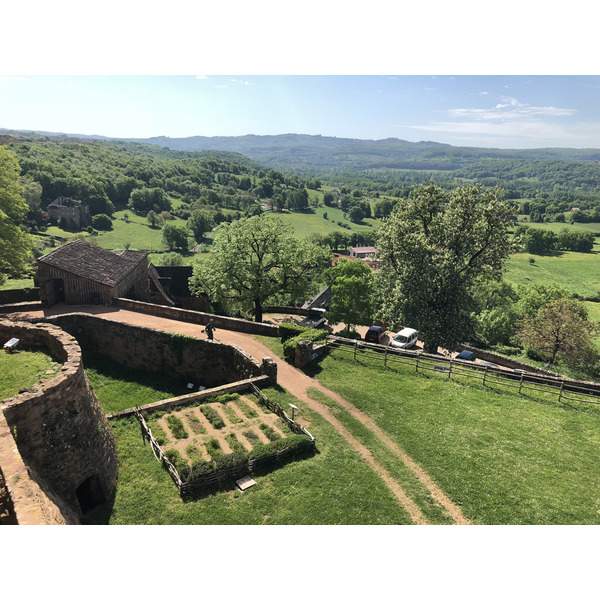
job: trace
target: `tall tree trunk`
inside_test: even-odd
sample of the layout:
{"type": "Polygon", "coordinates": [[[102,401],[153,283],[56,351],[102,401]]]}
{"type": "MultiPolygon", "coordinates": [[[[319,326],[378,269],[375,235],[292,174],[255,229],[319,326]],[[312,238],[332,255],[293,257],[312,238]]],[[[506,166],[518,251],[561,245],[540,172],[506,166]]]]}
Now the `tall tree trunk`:
{"type": "Polygon", "coordinates": [[[262,304],[259,300],[255,300],[254,302],[255,306],[255,321],[258,322],[262,322],[263,314],[263,309],[262,304]]]}

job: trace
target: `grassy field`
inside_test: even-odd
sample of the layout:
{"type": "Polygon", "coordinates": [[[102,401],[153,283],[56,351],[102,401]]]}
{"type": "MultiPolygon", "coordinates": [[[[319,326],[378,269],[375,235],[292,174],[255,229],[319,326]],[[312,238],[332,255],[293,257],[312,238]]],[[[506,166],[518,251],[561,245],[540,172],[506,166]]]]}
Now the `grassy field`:
{"type": "Polygon", "coordinates": [[[600,502],[595,491],[600,484],[600,465],[596,459],[600,441],[600,411],[580,406],[557,405],[553,399],[528,398],[501,390],[494,390],[416,374],[409,368],[384,369],[382,365],[366,359],[354,361],[351,356],[337,352],[323,361],[318,370],[318,379],[369,415],[421,465],[427,470],[472,521],[479,524],[600,524],[600,502]]]}
{"type": "Polygon", "coordinates": [[[9,353],[0,350],[0,402],[17,394],[21,390],[29,388],[42,380],[57,375],[60,367],[48,354],[42,351],[37,351],[21,349],[13,353],[9,353]],[[51,374],[45,372],[52,370],[51,374]]]}
{"type": "Polygon", "coordinates": [[[585,297],[595,295],[600,289],[600,259],[597,252],[587,253],[563,252],[553,256],[534,255],[526,253],[519,253],[511,256],[506,265],[505,279],[514,285],[554,284],[585,297]],[[528,259],[534,258],[535,262],[531,264],[528,259]]]}

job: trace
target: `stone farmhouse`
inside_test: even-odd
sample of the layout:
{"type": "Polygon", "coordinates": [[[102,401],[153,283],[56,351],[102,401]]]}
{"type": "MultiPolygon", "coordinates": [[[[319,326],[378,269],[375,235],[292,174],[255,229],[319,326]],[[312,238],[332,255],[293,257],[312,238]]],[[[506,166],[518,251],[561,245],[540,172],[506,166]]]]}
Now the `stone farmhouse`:
{"type": "Polygon", "coordinates": [[[50,204],[47,209],[49,220],[58,222],[60,220],[64,227],[68,229],[82,229],[86,228],[92,224],[91,215],[88,206],[82,204],[68,197],[59,197],[50,204]]]}
{"type": "Polygon", "coordinates": [[[110,304],[114,298],[123,297],[173,306],[176,300],[162,287],[156,268],[148,261],[148,253],[130,250],[111,252],[82,240],[76,240],[54,250],[38,259],[37,283],[40,290],[40,298],[44,306],[51,306],[56,303],[77,304],[110,304]]]}

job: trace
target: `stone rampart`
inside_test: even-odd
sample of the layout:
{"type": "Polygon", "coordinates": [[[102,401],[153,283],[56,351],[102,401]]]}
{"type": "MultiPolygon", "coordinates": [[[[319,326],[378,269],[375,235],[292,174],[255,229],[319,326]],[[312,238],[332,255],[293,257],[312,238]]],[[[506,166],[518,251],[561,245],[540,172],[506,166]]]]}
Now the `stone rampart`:
{"type": "Polygon", "coordinates": [[[91,350],[133,369],[150,372],[167,374],[196,384],[200,383],[207,387],[213,387],[265,374],[263,366],[249,354],[237,346],[136,326],[82,313],[72,313],[48,318],[44,321],[54,323],[77,338],[84,350],[91,350]]]}
{"type": "MultiPolygon", "coordinates": [[[[61,373],[55,377],[44,381],[3,402],[0,406],[19,453],[30,474],[45,494],[54,499],[67,522],[73,522],[73,515],[78,515],[109,498],[115,486],[117,475],[117,453],[114,435],[97,397],[89,385],[83,367],[80,348],[75,338],[55,325],[42,323],[37,324],[0,320],[0,344],[15,336],[20,340],[19,348],[45,346],[54,359],[62,364],[61,373]]],[[[6,457],[2,454],[0,458],[0,469],[6,457]]]]}
{"type": "Polygon", "coordinates": [[[129,310],[166,318],[202,325],[206,325],[211,320],[215,327],[257,335],[261,335],[277,337],[278,333],[277,326],[264,323],[258,323],[248,320],[228,317],[195,311],[136,301],[123,298],[117,298],[112,300],[112,305],[129,310]]]}

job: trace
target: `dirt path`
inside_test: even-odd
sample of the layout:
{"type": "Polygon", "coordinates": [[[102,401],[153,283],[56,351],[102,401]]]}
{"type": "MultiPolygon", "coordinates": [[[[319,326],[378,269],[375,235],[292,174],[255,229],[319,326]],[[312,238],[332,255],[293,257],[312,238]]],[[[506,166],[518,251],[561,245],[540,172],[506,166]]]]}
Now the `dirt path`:
{"type": "MultiPolygon", "coordinates": [[[[292,394],[306,403],[310,408],[321,416],[358,452],[381,479],[407,512],[414,524],[428,524],[428,520],[419,508],[393,476],[375,459],[369,449],[356,438],[335,416],[329,407],[311,398],[308,394],[308,388],[315,388],[333,399],[357,420],[376,435],[394,455],[398,457],[414,474],[429,492],[434,500],[447,512],[456,524],[470,524],[459,507],[452,501],[426,472],[393,440],[369,417],[343,398],[283,360],[273,354],[271,350],[255,339],[252,335],[217,328],[214,339],[220,342],[237,345],[260,361],[266,356],[271,356],[278,366],[278,383],[292,394]]],[[[70,312],[87,312],[117,321],[190,336],[206,339],[202,326],[110,307],[80,306],[68,306],[60,305],[44,311],[22,313],[23,318],[39,317],[70,312]]],[[[12,314],[11,318],[18,318],[18,314],[12,314]]]]}

